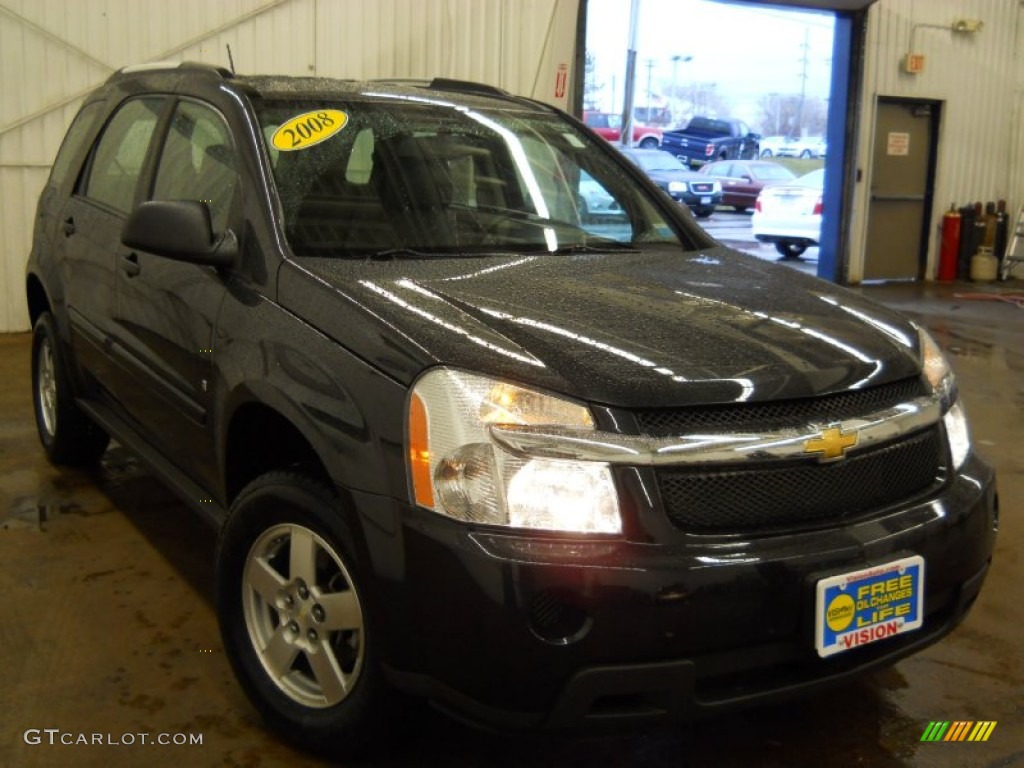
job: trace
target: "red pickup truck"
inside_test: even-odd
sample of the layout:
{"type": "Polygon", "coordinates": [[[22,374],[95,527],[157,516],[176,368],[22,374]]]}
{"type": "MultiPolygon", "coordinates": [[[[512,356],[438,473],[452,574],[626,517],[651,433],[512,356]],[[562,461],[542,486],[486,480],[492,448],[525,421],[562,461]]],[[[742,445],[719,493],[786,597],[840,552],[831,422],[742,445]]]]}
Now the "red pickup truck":
{"type": "MultiPolygon", "coordinates": [[[[620,114],[591,111],[584,111],[584,123],[593,130],[607,140],[615,142],[621,141],[622,132],[621,127],[622,119],[620,114]]],[[[633,144],[639,147],[647,149],[660,148],[663,132],[658,128],[637,124],[634,120],[633,127],[633,144]]]]}

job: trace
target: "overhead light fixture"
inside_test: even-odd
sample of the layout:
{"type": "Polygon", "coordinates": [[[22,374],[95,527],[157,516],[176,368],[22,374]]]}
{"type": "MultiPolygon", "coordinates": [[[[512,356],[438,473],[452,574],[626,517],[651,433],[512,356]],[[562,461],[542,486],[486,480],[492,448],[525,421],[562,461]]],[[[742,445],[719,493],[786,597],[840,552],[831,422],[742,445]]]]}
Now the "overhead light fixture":
{"type": "Polygon", "coordinates": [[[952,27],[952,31],[959,33],[973,34],[978,32],[982,29],[984,22],[979,19],[958,19],[953,22],[952,27]]]}

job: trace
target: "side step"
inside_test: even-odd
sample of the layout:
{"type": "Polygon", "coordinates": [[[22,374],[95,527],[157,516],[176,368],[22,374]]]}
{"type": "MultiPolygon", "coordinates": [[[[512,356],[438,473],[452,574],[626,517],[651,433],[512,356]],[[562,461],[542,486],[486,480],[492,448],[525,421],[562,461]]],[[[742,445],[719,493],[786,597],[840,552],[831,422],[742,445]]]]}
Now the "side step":
{"type": "Polygon", "coordinates": [[[227,510],[217,501],[212,499],[208,502],[201,502],[200,499],[211,499],[210,495],[143,439],[135,429],[105,406],[93,400],[77,399],[76,403],[80,409],[113,437],[137,456],[172,490],[192,509],[199,513],[201,518],[218,531],[227,515],[227,510]]]}

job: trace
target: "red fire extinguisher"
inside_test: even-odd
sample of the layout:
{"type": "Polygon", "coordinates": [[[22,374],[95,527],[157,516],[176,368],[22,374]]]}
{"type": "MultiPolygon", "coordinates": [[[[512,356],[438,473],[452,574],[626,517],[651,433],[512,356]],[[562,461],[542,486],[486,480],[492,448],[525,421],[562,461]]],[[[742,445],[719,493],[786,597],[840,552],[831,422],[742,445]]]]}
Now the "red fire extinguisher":
{"type": "Polygon", "coordinates": [[[957,274],[961,227],[961,217],[953,204],[949,211],[944,214],[941,232],[941,245],[938,275],[938,281],[951,281],[955,279],[957,274]]]}

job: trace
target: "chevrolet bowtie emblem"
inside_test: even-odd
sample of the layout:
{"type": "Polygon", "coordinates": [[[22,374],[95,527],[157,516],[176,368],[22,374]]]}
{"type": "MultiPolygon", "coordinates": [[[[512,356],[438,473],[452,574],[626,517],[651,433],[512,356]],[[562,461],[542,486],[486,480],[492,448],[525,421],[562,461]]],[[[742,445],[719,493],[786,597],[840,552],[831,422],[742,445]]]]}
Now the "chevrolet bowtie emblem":
{"type": "Polygon", "coordinates": [[[845,457],[846,450],[856,445],[858,441],[858,436],[856,432],[844,434],[841,427],[836,426],[823,429],[819,435],[804,442],[804,452],[809,453],[820,454],[819,461],[826,462],[839,460],[845,457]]]}

